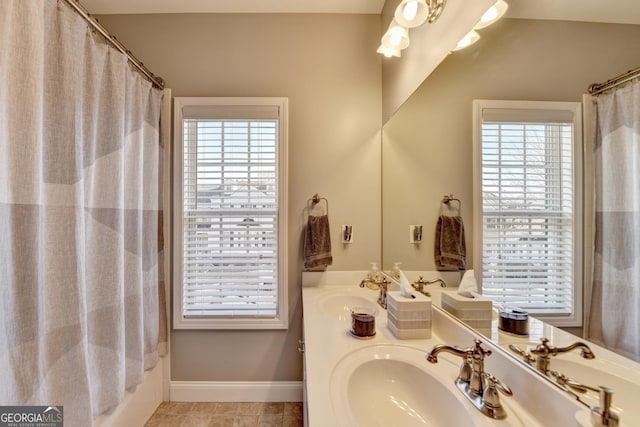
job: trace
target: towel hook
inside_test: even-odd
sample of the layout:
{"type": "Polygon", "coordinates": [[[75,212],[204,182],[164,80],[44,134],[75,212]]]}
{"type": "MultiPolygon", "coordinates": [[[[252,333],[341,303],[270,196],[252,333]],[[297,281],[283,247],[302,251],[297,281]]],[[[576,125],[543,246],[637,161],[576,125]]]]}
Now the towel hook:
{"type": "Polygon", "coordinates": [[[319,203],[323,200],[325,201],[326,207],[326,215],[330,214],[329,213],[329,208],[328,199],[321,197],[316,193],[309,199],[308,199],[307,203],[308,205],[310,201],[314,205],[315,205],[319,203]]]}
{"type": "MultiPolygon", "coordinates": [[[[441,203],[442,204],[449,206],[452,201],[458,202],[458,212],[460,215],[461,211],[461,203],[460,199],[456,198],[453,197],[453,193],[448,195],[444,195],[442,200],[441,203]]],[[[442,205],[441,207],[441,212],[442,210],[442,205]]]]}

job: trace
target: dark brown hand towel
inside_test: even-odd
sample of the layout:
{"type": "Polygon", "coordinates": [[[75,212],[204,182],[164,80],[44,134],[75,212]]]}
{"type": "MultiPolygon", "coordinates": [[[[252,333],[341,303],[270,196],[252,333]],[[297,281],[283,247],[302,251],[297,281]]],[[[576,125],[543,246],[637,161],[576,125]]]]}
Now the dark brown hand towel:
{"type": "Polygon", "coordinates": [[[306,269],[312,269],[320,267],[325,267],[332,264],[330,231],[328,215],[322,216],[309,216],[305,232],[304,249],[304,265],[306,269]]]}
{"type": "Polygon", "coordinates": [[[466,247],[463,222],[461,216],[449,216],[441,215],[438,219],[436,230],[435,245],[435,259],[437,270],[466,270],[466,247]]]}

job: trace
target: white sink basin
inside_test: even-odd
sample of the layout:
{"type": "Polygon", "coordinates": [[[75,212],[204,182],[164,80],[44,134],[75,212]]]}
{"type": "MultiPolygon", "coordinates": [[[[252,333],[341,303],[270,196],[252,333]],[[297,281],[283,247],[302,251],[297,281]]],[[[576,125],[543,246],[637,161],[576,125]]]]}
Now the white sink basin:
{"type": "Polygon", "coordinates": [[[364,347],[348,354],[334,367],[330,383],[330,397],[336,420],[330,425],[380,427],[398,426],[407,427],[440,427],[444,426],[485,427],[529,427],[542,426],[525,409],[505,396],[500,399],[507,412],[507,418],[502,420],[491,419],[477,410],[457,388],[455,383],[459,370],[459,358],[444,353],[438,356],[438,364],[431,364],[425,360],[426,350],[397,344],[382,344],[364,347]]]}
{"type": "Polygon", "coordinates": [[[398,345],[379,345],[366,347],[351,353],[335,366],[331,381],[331,393],[332,403],[337,416],[349,422],[344,425],[363,426],[401,426],[405,427],[422,426],[477,426],[475,409],[468,404],[464,396],[455,388],[454,381],[456,377],[457,367],[449,362],[443,361],[436,365],[429,364],[424,357],[425,351],[398,345]]]}
{"type": "Polygon", "coordinates": [[[377,315],[378,311],[378,306],[376,302],[371,299],[364,296],[355,294],[356,290],[354,293],[334,293],[321,297],[319,305],[322,311],[332,318],[342,321],[350,322],[351,309],[357,307],[366,307],[372,309],[377,315]]]}

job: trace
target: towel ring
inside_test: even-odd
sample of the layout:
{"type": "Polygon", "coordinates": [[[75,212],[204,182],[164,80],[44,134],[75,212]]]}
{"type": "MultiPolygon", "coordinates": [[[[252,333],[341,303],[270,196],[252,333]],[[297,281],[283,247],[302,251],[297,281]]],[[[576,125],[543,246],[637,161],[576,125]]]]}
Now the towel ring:
{"type": "Polygon", "coordinates": [[[321,197],[316,193],[312,198],[308,199],[307,204],[308,205],[310,201],[314,206],[324,200],[326,205],[326,215],[329,215],[329,208],[328,199],[321,197]]]}
{"type": "Polygon", "coordinates": [[[448,195],[443,196],[443,198],[441,202],[441,208],[440,210],[442,214],[442,209],[443,205],[451,206],[450,203],[453,202],[457,202],[458,204],[458,214],[461,214],[461,203],[460,199],[456,198],[454,198],[452,194],[448,195]]]}

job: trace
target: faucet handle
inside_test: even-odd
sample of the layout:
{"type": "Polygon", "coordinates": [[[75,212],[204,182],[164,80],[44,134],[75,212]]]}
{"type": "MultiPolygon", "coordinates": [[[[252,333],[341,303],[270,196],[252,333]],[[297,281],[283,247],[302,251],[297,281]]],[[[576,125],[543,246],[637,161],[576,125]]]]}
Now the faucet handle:
{"type": "Polygon", "coordinates": [[[482,360],[487,356],[491,355],[492,351],[488,349],[485,349],[481,347],[482,341],[478,338],[474,339],[474,347],[470,348],[474,358],[482,360]]]}
{"type": "Polygon", "coordinates": [[[507,415],[507,414],[500,401],[498,390],[508,395],[512,395],[511,390],[503,383],[498,380],[492,375],[487,375],[488,385],[484,388],[482,396],[482,412],[495,419],[504,419],[507,415]]]}
{"type": "Polygon", "coordinates": [[[492,408],[496,408],[501,406],[498,390],[498,383],[496,378],[492,375],[487,375],[488,383],[483,392],[483,396],[484,404],[492,408]]]}
{"type": "Polygon", "coordinates": [[[536,361],[536,358],[533,356],[527,351],[522,349],[516,345],[514,344],[509,344],[509,349],[522,357],[524,361],[528,364],[530,364],[536,361]]]}
{"type": "Polygon", "coordinates": [[[617,427],[619,424],[619,418],[617,414],[611,411],[612,398],[614,391],[608,387],[599,386],[600,392],[600,407],[592,407],[591,412],[591,422],[594,427],[617,427]]]}
{"type": "Polygon", "coordinates": [[[512,396],[513,394],[512,390],[502,381],[494,377],[496,387],[499,391],[508,396],[512,396]]]}

